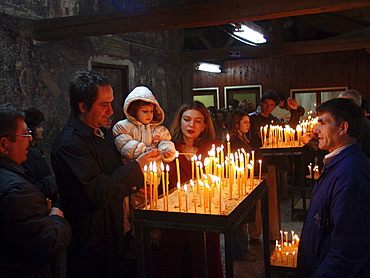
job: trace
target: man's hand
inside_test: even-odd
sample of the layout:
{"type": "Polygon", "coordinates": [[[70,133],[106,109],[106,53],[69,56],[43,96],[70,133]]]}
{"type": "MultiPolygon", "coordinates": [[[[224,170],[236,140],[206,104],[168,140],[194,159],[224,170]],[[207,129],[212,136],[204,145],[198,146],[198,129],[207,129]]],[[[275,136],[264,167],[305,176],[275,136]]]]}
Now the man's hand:
{"type": "Polygon", "coordinates": [[[290,98],[286,100],[286,102],[289,107],[290,108],[294,110],[297,110],[298,108],[298,102],[294,99],[290,99],[290,98]]]}
{"type": "Polygon", "coordinates": [[[49,216],[53,215],[57,215],[64,218],[64,214],[63,213],[60,209],[56,207],[52,207],[50,212],[49,215],[49,216]]]}
{"type": "Polygon", "coordinates": [[[168,158],[172,157],[175,153],[170,151],[166,149],[162,151],[162,157],[164,158],[168,158]]]}
{"type": "Polygon", "coordinates": [[[141,167],[142,168],[146,165],[147,165],[152,161],[156,161],[160,159],[161,158],[160,151],[157,149],[153,149],[152,151],[146,152],[142,154],[136,159],[139,164],[141,167]]]}

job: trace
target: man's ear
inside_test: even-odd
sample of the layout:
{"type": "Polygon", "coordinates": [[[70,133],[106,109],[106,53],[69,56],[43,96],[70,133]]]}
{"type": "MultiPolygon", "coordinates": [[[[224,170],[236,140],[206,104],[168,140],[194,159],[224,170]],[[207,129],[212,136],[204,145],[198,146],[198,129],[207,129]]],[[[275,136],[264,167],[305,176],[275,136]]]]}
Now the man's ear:
{"type": "Polygon", "coordinates": [[[78,103],[79,111],[80,109],[81,113],[83,113],[87,112],[85,105],[85,103],[81,102],[82,103],[78,103]]]}
{"type": "Polygon", "coordinates": [[[6,136],[0,138],[0,153],[6,156],[9,153],[8,148],[9,144],[9,140],[6,136]]]}
{"type": "Polygon", "coordinates": [[[341,123],[341,126],[340,135],[343,135],[347,133],[348,132],[348,128],[349,126],[348,122],[344,121],[341,123]]]}

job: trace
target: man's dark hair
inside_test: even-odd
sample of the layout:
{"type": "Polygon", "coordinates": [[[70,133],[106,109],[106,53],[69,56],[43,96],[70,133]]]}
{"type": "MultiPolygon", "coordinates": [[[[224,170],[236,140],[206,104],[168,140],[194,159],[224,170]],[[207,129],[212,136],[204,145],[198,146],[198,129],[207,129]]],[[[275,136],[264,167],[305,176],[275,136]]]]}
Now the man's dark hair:
{"type": "Polygon", "coordinates": [[[88,112],[96,101],[98,90],[98,86],[102,86],[111,85],[109,78],[101,73],[93,71],[81,71],[77,73],[77,74],[74,80],[70,82],[69,86],[70,102],[71,112],[76,115],[82,114],[78,106],[78,103],[85,103],[85,108],[88,112]]]}
{"type": "Polygon", "coordinates": [[[18,128],[18,122],[16,122],[20,119],[23,120],[24,116],[22,112],[9,103],[5,103],[0,105],[0,137],[8,136],[9,140],[13,142],[15,141],[15,137],[14,136],[10,136],[8,135],[14,135],[18,128]]]}
{"type": "Polygon", "coordinates": [[[25,117],[25,121],[27,125],[31,130],[33,132],[37,127],[41,125],[41,124],[45,119],[44,114],[39,110],[35,108],[29,108],[31,109],[24,110],[25,117]]]}
{"type": "Polygon", "coordinates": [[[265,92],[261,98],[260,103],[264,102],[266,99],[270,99],[274,101],[277,106],[279,103],[279,98],[276,92],[274,91],[268,91],[266,92],[265,92]]]}
{"type": "Polygon", "coordinates": [[[352,100],[343,98],[335,98],[320,104],[316,109],[316,112],[320,115],[325,112],[330,113],[338,125],[345,121],[349,125],[347,133],[352,137],[358,139],[361,135],[363,131],[363,127],[366,120],[363,112],[361,108],[355,104],[352,100]]]}

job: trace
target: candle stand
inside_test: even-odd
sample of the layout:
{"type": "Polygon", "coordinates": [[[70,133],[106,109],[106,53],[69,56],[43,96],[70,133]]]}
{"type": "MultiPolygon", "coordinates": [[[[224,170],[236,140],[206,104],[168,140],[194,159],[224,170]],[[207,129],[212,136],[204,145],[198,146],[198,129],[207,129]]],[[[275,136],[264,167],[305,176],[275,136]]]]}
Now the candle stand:
{"type": "MultiPolygon", "coordinates": [[[[225,238],[225,267],[226,277],[234,277],[234,271],[232,245],[232,233],[246,216],[253,208],[256,202],[261,199],[262,211],[263,240],[265,271],[265,276],[270,278],[270,261],[268,215],[268,197],[267,193],[268,187],[264,178],[246,197],[240,199],[239,203],[226,215],[191,213],[165,211],[147,210],[142,207],[135,209],[135,226],[138,245],[138,273],[139,277],[146,277],[145,262],[145,250],[148,250],[146,244],[149,244],[144,239],[144,227],[168,228],[209,232],[223,233],[225,238]]],[[[204,250],[203,265],[203,277],[208,277],[206,267],[205,252],[204,250]]]]}
{"type": "MultiPolygon", "coordinates": [[[[307,209],[309,200],[307,200],[306,195],[306,187],[304,169],[303,155],[304,151],[303,147],[295,147],[293,148],[289,147],[284,148],[260,148],[259,151],[263,157],[292,157],[292,174],[291,185],[292,187],[291,216],[293,222],[295,218],[295,215],[299,214],[305,216],[307,209]],[[299,188],[300,194],[298,200],[295,198],[294,193],[295,188],[299,188]],[[299,181],[297,182],[295,178],[295,172],[297,169],[299,172],[299,181]],[[299,157],[299,165],[296,165],[294,157],[299,157]],[[299,186],[296,185],[299,184],[299,186]]],[[[279,185],[278,172],[279,174],[279,163],[275,163],[276,168],[277,178],[278,185],[279,185]]],[[[280,187],[278,186],[278,191],[280,187]]],[[[279,213],[280,216],[280,210],[279,213]]]]}

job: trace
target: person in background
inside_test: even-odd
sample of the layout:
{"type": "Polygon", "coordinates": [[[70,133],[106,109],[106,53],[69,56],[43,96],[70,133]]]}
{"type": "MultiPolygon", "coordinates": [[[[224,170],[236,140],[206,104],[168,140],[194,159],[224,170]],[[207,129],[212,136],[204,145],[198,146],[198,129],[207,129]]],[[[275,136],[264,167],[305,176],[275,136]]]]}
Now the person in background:
{"type": "MultiPolygon", "coordinates": [[[[218,233],[191,231],[171,229],[161,229],[160,233],[154,241],[153,250],[153,277],[204,277],[202,269],[202,237],[206,236],[206,248],[208,277],[213,277],[215,278],[223,276],[220,248],[220,237],[218,233]]],[[[216,148],[221,145],[221,142],[214,140],[215,135],[211,118],[209,113],[203,103],[197,101],[193,101],[184,104],[179,108],[177,112],[171,128],[171,133],[172,139],[178,152],[183,154],[179,156],[181,184],[192,179],[191,162],[192,154],[201,155],[203,159],[206,157],[214,144],[216,148]]],[[[177,185],[177,178],[176,171],[170,171],[170,187],[174,189],[177,185]]],[[[176,169],[175,160],[170,163],[170,169],[176,169]]]]}
{"type": "Polygon", "coordinates": [[[345,98],[350,99],[358,106],[361,107],[362,101],[362,97],[360,93],[358,91],[354,90],[348,90],[343,92],[337,97],[341,98],[345,98]]]}
{"type": "Polygon", "coordinates": [[[278,103],[275,108],[271,113],[272,115],[280,118],[284,120],[285,121],[289,121],[291,116],[291,114],[289,108],[287,110],[286,100],[287,102],[287,97],[283,94],[279,92],[276,92],[278,99],[278,103]]]}
{"type": "Polygon", "coordinates": [[[232,100],[228,101],[228,106],[226,107],[230,110],[228,111],[233,111],[233,110],[238,108],[239,102],[239,101],[235,99],[230,99],[232,100]]]}
{"type": "Polygon", "coordinates": [[[226,122],[225,124],[226,119],[226,115],[224,111],[220,109],[215,112],[215,119],[213,122],[213,124],[216,136],[216,140],[217,140],[223,143],[226,143],[226,132],[227,134],[226,126],[226,122]]]}
{"type": "Polygon", "coordinates": [[[80,71],[69,85],[71,112],[67,123],[55,140],[51,152],[51,159],[60,194],[61,205],[65,211],[66,218],[70,222],[73,234],[73,241],[67,252],[67,277],[133,277],[137,274],[135,258],[126,257],[127,248],[130,244],[130,238],[125,238],[123,217],[124,213],[123,199],[143,187],[144,179],[142,171],[143,166],[159,159],[161,154],[156,149],[143,154],[127,165],[123,165],[122,159],[116,149],[113,141],[105,137],[104,130],[108,119],[113,112],[111,104],[114,98],[113,91],[108,77],[94,71],[80,71]]]}
{"type": "Polygon", "coordinates": [[[209,112],[211,116],[212,121],[216,120],[215,119],[215,114],[216,110],[215,106],[208,106],[207,109],[209,112]]]}
{"type": "MultiPolygon", "coordinates": [[[[292,99],[288,99],[287,102],[291,109],[291,118],[289,122],[287,122],[279,118],[270,114],[275,108],[279,100],[275,91],[268,91],[263,94],[260,102],[261,110],[249,114],[251,127],[249,132],[251,140],[250,143],[251,147],[256,150],[262,145],[260,137],[260,127],[267,125],[284,125],[288,124],[294,129],[298,123],[301,113],[298,109],[298,104],[296,100],[292,99]]],[[[269,205],[269,215],[270,241],[278,240],[280,236],[279,233],[280,229],[278,199],[276,175],[276,165],[280,165],[279,170],[283,173],[289,170],[289,163],[285,160],[269,157],[264,157],[264,168],[267,164],[267,172],[266,182],[269,187],[268,191],[269,205]]],[[[248,224],[251,245],[258,245],[260,242],[260,237],[262,233],[261,211],[260,210],[261,207],[260,202],[257,202],[256,209],[256,214],[255,223],[248,224]]],[[[280,183],[281,191],[287,195],[287,175],[284,174],[285,179],[280,183]]]]}
{"type": "Polygon", "coordinates": [[[41,125],[45,118],[43,113],[39,110],[35,108],[31,108],[24,111],[25,115],[25,121],[28,127],[32,132],[32,140],[28,149],[27,160],[20,164],[28,171],[29,176],[30,174],[31,181],[44,195],[46,197],[51,200],[54,206],[59,205],[58,189],[54,175],[51,172],[51,170],[45,159],[43,151],[39,148],[37,144],[43,137],[43,132],[44,130],[41,125]]]}
{"type": "Polygon", "coordinates": [[[243,100],[239,103],[238,108],[239,109],[246,111],[248,114],[254,112],[256,110],[255,106],[250,100],[246,99],[243,100]]]}
{"type": "MultiPolygon", "coordinates": [[[[229,132],[230,136],[230,140],[231,150],[234,153],[243,150],[248,153],[251,153],[252,150],[249,144],[249,139],[246,137],[250,127],[250,120],[247,112],[243,110],[239,109],[235,109],[232,113],[231,118],[231,122],[230,124],[232,128],[229,132]]],[[[250,253],[248,249],[248,240],[247,223],[253,223],[255,220],[255,208],[248,213],[248,214],[243,220],[241,224],[237,227],[233,233],[233,253],[234,259],[238,260],[249,261],[256,261],[256,255],[250,253]]]]}
{"type": "Polygon", "coordinates": [[[1,104],[0,109],[0,269],[1,277],[59,277],[59,259],[70,243],[72,238],[70,226],[63,216],[63,212],[58,207],[50,206],[45,197],[29,179],[24,169],[20,164],[27,159],[27,149],[32,139],[31,133],[26,124],[22,113],[9,104],[1,104]]]}
{"type": "Polygon", "coordinates": [[[364,115],[360,107],[350,100],[339,98],[335,98],[320,104],[316,109],[318,116],[318,124],[315,130],[318,136],[320,150],[329,150],[329,154],[325,156],[324,161],[325,166],[313,190],[311,199],[301,234],[298,256],[298,271],[299,277],[370,277],[370,161],[362,151],[361,142],[357,142],[363,129],[364,115]]]}

